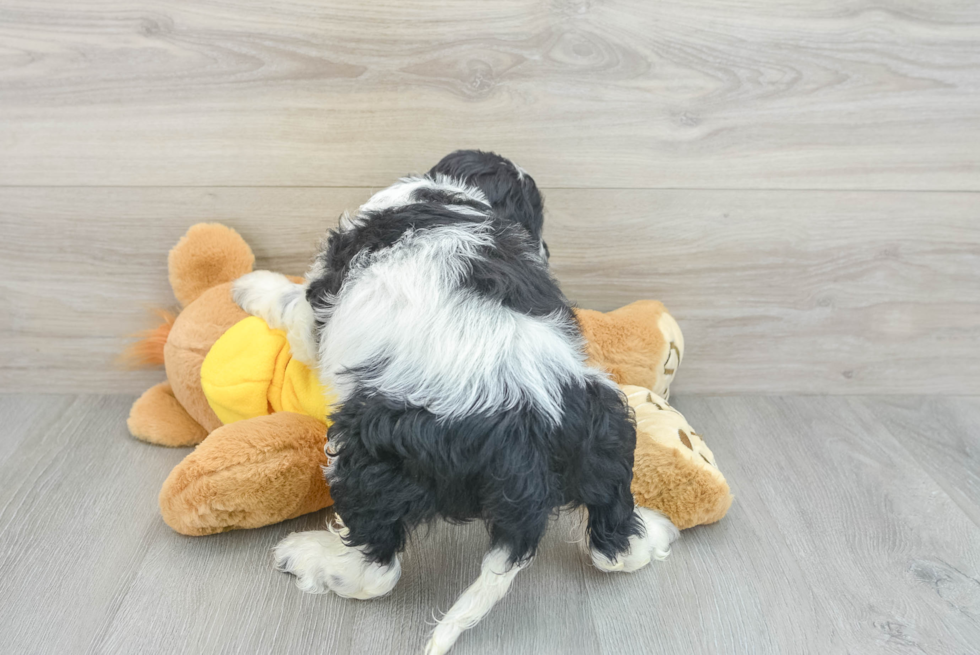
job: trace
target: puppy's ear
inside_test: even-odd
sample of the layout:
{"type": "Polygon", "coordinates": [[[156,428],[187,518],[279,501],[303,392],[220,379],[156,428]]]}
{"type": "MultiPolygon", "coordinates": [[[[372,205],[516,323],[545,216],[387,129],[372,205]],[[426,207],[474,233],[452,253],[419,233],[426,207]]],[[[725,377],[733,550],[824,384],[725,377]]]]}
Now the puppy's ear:
{"type": "Polygon", "coordinates": [[[543,225],[543,199],[533,179],[525,171],[508,159],[494,153],[475,150],[459,150],[448,155],[429,171],[428,175],[434,178],[440,174],[480,189],[484,193],[494,212],[498,217],[518,222],[529,232],[535,241],[541,241],[543,225]]]}

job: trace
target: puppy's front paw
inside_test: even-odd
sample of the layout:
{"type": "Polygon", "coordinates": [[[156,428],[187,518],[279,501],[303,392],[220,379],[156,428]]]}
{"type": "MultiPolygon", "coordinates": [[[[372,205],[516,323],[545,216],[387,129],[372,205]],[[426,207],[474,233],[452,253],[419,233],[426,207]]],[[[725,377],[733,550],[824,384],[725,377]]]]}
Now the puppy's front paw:
{"type": "Polygon", "coordinates": [[[400,563],[396,556],[389,565],[385,566],[367,560],[358,549],[346,546],[338,534],[327,530],[301,533],[293,533],[281,541],[274,549],[275,564],[277,569],[295,576],[297,587],[304,592],[317,594],[331,591],[345,598],[368,599],[385,595],[395,586],[401,574],[400,563]]]}
{"type": "Polygon", "coordinates": [[[234,282],[232,289],[233,299],[244,311],[265,321],[271,328],[286,330],[292,356],[310,367],[317,366],[317,340],[315,334],[316,321],[312,308],[306,300],[304,286],[293,282],[281,274],[268,271],[256,271],[243,276],[234,282]]]}
{"type": "Polygon", "coordinates": [[[665,515],[647,508],[637,507],[636,512],[644,525],[645,535],[630,537],[628,551],[611,560],[596,551],[592,551],[592,561],[595,566],[605,572],[632,572],[644,567],[653,559],[662,560],[669,556],[671,543],[679,537],[679,531],[665,515]]]}
{"type": "Polygon", "coordinates": [[[283,296],[288,294],[296,285],[283,275],[265,270],[259,270],[247,274],[239,278],[233,283],[232,290],[233,300],[245,311],[250,314],[261,318],[274,327],[273,322],[277,323],[283,296]]]}

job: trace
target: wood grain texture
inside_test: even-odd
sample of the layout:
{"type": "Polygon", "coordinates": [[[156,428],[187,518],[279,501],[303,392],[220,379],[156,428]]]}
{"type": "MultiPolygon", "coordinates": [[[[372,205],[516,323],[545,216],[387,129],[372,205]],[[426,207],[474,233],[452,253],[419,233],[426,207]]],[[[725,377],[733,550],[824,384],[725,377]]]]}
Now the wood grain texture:
{"type": "MultiPolygon", "coordinates": [[[[641,298],[662,299],[679,320],[689,347],[675,386],[681,393],[980,393],[980,194],[778,191],[585,190],[546,189],[546,231],[554,269],[568,295],[582,306],[608,310],[641,298]]],[[[319,239],[344,208],[355,207],[370,194],[370,189],[104,188],[0,188],[0,303],[0,390],[137,392],[161,378],[158,372],[133,373],[117,370],[112,363],[128,335],[151,325],[145,307],[174,304],[166,278],[166,252],[193,222],[220,220],[240,230],[256,252],[259,266],[302,274],[319,239]]]]}
{"type": "Polygon", "coordinates": [[[458,147],[490,147],[517,159],[547,187],[980,189],[980,4],[964,0],[946,2],[841,0],[807,3],[719,0],[652,2],[645,0],[508,0],[490,3],[295,0],[288,1],[6,0],[0,13],[0,185],[384,185],[458,147]]]}
{"type": "Polygon", "coordinates": [[[935,479],[943,489],[976,524],[980,525],[980,423],[980,403],[975,398],[937,397],[901,397],[903,398],[856,399],[851,403],[855,408],[867,412],[872,420],[880,421],[903,445],[915,458],[919,465],[935,479]]]}
{"type": "Polygon", "coordinates": [[[303,273],[322,235],[345,207],[356,206],[370,193],[364,190],[268,189],[158,189],[69,188],[63,189],[0,189],[0,227],[6,234],[0,249],[0,293],[8,311],[0,315],[0,389],[48,392],[57,390],[138,392],[163,378],[160,371],[122,371],[115,361],[131,334],[155,325],[147,308],[177,305],[167,280],[166,254],[190,225],[203,221],[221,221],[236,228],[249,242],[261,266],[289,273],[303,273]]]}
{"type": "MultiPolygon", "coordinates": [[[[799,596],[821,607],[829,619],[826,623],[819,615],[810,620],[808,634],[834,635],[843,645],[829,652],[865,653],[968,653],[980,642],[980,531],[879,420],[851,407],[860,400],[811,397],[755,398],[678,398],[675,405],[704,433],[720,464],[733,488],[738,514],[728,513],[725,523],[746,522],[800,565],[805,584],[789,583],[799,596]]],[[[742,579],[726,595],[730,598],[754,587],[742,579]]],[[[743,540],[735,547],[743,558],[751,547],[743,540]]],[[[784,629],[770,622],[770,630],[784,629]]]]}
{"type": "MultiPolygon", "coordinates": [[[[0,638],[7,653],[63,652],[68,653],[95,652],[94,646],[124,600],[132,579],[151,544],[170,531],[158,517],[155,498],[167,473],[183,454],[179,451],[149,447],[128,437],[124,423],[132,397],[16,397],[17,406],[29,407],[39,415],[30,434],[0,465],[0,598],[0,638]]],[[[10,399],[2,403],[4,425],[9,416],[10,399]]]]}
{"type": "Polygon", "coordinates": [[[72,401],[72,396],[47,396],[44,402],[34,401],[25,403],[23,397],[15,395],[0,395],[0,416],[3,420],[3,428],[0,434],[0,466],[2,466],[9,456],[26,440],[38,438],[63,417],[65,409],[72,401]]]}
{"type": "MultiPolygon", "coordinates": [[[[735,504],[721,523],[685,531],[669,559],[632,575],[603,575],[587,565],[573,538],[577,518],[567,513],[551,526],[534,565],[517,577],[511,592],[480,625],[462,637],[453,654],[520,653],[555,655],[678,653],[814,653],[958,654],[972,652],[980,636],[980,529],[895,439],[893,430],[918,413],[942,423],[951,408],[919,399],[743,397],[677,397],[675,404],[707,438],[736,495],[735,504]]],[[[345,653],[399,655],[419,652],[435,611],[444,610],[476,575],[488,538],[481,527],[438,524],[415,535],[404,556],[402,579],[389,597],[371,603],[300,594],[287,577],[272,570],[270,548],[287,532],[319,528],[323,512],[262,529],[192,539],[172,533],[158,518],[155,495],[166,473],[189,450],[157,448],[128,438],[124,423],[130,397],[0,397],[0,422],[19,421],[24,438],[0,466],[0,595],[0,635],[8,652],[147,653],[345,653]]],[[[980,399],[954,400],[962,421],[943,424],[960,439],[973,439],[980,428],[980,399]]]]}

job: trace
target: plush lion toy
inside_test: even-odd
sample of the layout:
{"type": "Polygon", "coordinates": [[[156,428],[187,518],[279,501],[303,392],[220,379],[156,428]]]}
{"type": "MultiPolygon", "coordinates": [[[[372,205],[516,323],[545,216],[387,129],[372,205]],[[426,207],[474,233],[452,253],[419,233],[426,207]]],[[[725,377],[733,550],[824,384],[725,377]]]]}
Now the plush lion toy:
{"type": "MultiPolygon", "coordinates": [[[[142,365],[165,365],[168,380],[148,389],[133,405],[127,424],[133,437],[164,446],[198,446],[169,474],[158,497],[163,518],[175,530],[186,535],[201,535],[272,524],[329,506],[332,502],[323,475],[330,392],[322,387],[315,372],[291,357],[286,335],[240,309],[231,298],[231,282],[252,270],[255,256],[238,233],[218,223],[194,225],[168,255],[169,280],[182,309],[177,316],[163,312],[164,324],[142,336],[128,354],[142,365]]],[[[683,339],[678,325],[659,302],[640,301],[608,313],[577,309],[591,362],[607,370],[624,391],[637,416],[637,442],[632,490],[639,505],[662,511],[681,529],[723,518],[732,500],[729,488],[705,442],[667,402],[669,385],[683,356],[683,339]]]]}

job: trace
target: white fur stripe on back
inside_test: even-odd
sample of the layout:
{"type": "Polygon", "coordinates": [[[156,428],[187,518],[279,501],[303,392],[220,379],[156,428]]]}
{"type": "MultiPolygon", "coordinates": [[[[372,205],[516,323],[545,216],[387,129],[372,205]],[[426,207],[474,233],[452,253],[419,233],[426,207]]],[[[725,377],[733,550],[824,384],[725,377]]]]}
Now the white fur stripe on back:
{"type": "Polygon", "coordinates": [[[358,370],[357,381],[390,396],[427,409],[440,416],[458,418],[477,413],[511,409],[523,401],[530,402],[557,424],[561,419],[561,389],[564,384],[580,384],[589,377],[601,377],[599,373],[585,365],[581,344],[558,317],[536,317],[518,313],[463,287],[460,282],[468,274],[470,262],[479,256],[479,249],[492,243],[486,224],[464,223],[408,233],[394,246],[362,259],[352,271],[333,306],[321,338],[319,358],[324,382],[336,388],[342,401],[348,396],[355,381],[345,371],[358,370]]]}

